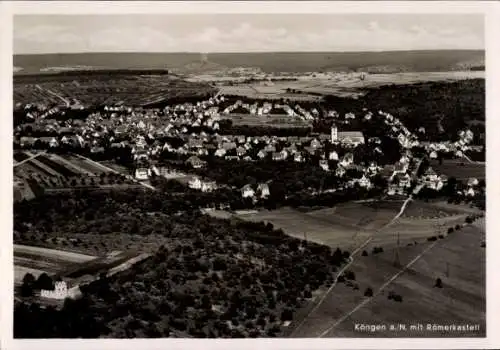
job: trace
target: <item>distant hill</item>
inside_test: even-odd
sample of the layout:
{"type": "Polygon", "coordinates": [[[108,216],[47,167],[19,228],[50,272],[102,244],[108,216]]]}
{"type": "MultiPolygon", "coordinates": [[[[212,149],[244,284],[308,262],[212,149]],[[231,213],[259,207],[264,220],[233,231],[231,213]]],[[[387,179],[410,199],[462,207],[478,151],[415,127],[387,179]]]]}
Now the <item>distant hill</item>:
{"type": "Polygon", "coordinates": [[[358,71],[365,70],[373,72],[381,71],[386,73],[397,72],[448,71],[470,69],[479,69],[484,66],[485,54],[483,50],[435,50],[431,51],[398,51],[376,52],[292,52],[240,53],[213,53],[209,54],[189,53],[92,53],[70,54],[14,55],[14,66],[22,69],[15,74],[28,74],[39,73],[41,69],[57,67],[85,66],[103,69],[166,69],[189,73],[201,73],[209,71],[240,67],[254,67],[266,72],[352,71],[358,71]]]}

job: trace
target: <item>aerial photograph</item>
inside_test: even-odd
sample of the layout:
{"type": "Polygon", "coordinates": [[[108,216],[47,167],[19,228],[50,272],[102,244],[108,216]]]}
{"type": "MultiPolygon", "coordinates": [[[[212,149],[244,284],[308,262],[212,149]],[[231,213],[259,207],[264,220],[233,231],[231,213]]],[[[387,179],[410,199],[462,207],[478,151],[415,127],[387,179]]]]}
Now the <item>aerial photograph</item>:
{"type": "Polygon", "coordinates": [[[260,13],[172,14],[18,14],[13,17],[13,338],[89,338],[486,338],[485,21],[483,14],[375,13],[273,14],[260,13]]]}

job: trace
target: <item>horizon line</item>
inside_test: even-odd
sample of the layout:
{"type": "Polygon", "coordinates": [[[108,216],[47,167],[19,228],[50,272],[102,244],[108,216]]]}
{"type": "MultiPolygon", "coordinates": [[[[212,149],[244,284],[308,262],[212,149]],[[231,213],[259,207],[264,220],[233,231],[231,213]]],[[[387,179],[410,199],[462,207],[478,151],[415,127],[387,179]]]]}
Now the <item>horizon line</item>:
{"type": "Polygon", "coordinates": [[[448,49],[401,49],[379,50],[345,50],[333,51],[325,50],[327,51],[317,50],[293,51],[288,50],[266,51],[214,51],[210,52],[200,51],[92,51],[70,52],[55,52],[33,53],[13,53],[13,56],[26,55],[26,56],[55,55],[68,55],[91,54],[209,54],[254,54],[277,53],[367,53],[402,52],[420,52],[453,51],[480,51],[485,52],[486,48],[480,49],[448,49]]]}

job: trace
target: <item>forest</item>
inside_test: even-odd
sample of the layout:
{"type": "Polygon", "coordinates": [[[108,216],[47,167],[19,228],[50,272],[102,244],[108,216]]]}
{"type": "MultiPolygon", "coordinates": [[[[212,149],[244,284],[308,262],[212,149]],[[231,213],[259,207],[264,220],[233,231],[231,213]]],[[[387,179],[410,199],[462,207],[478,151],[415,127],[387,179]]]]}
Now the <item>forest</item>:
{"type": "Polygon", "coordinates": [[[15,230],[24,234],[33,230],[47,230],[64,236],[75,230],[84,233],[98,229],[100,234],[118,236],[123,232],[133,232],[140,235],[147,235],[153,232],[169,238],[169,243],[160,247],[151,258],[120,274],[110,277],[101,276],[97,281],[81,287],[83,296],[80,300],[66,300],[62,309],[43,307],[35,303],[16,303],[14,318],[15,337],[26,338],[117,337],[121,338],[140,337],[238,337],[280,336],[283,321],[293,321],[296,310],[304,305],[316,289],[332,283],[337,270],[349,256],[348,252],[290,237],[270,224],[215,219],[202,214],[197,210],[182,210],[176,205],[159,207],[153,204],[157,199],[150,199],[150,193],[115,192],[106,194],[99,193],[47,196],[30,204],[22,203],[15,207],[15,230]]]}

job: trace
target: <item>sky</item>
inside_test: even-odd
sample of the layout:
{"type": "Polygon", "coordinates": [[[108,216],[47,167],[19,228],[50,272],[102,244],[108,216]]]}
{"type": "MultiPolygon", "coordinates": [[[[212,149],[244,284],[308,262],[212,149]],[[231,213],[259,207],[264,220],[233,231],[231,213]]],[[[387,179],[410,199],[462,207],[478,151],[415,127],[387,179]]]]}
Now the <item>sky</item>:
{"type": "Polygon", "coordinates": [[[15,15],[14,20],[14,54],[101,52],[216,52],[339,51],[431,50],[436,49],[485,49],[484,20],[483,15],[444,14],[252,14],[178,14],[174,15],[15,15]]]}

